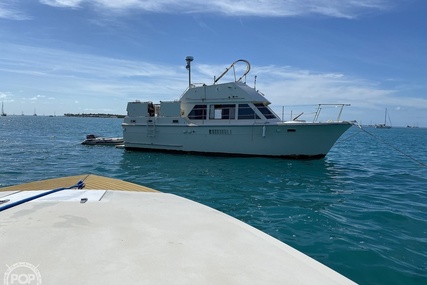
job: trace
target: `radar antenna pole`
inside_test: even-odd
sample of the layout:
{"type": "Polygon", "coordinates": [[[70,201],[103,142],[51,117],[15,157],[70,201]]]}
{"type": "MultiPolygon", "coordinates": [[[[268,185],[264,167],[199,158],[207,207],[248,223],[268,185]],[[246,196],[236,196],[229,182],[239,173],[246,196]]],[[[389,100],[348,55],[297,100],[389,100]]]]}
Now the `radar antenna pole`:
{"type": "Polygon", "coordinates": [[[191,62],[195,59],[191,56],[187,56],[185,59],[187,63],[186,68],[188,70],[189,78],[189,88],[191,88],[191,62]]]}

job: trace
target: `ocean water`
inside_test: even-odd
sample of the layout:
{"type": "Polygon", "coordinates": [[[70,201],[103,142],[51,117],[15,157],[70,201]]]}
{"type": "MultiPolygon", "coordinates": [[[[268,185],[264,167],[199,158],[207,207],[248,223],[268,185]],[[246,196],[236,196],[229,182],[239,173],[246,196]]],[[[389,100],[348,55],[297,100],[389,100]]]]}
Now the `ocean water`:
{"type": "Polygon", "coordinates": [[[121,179],[189,198],[222,211],[255,227],[286,243],[361,284],[427,284],[427,129],[394,128],[390,129],[359,128],[353,127],[346,132],[324,159],[314,160],[296,160],[244,157],[235,158],[169,154],[149,152],[131,152],[106,146],[84,146],[79,143],[90,133],[112,137],[121,136],[121,119],[15,116],[0,117],[0,187],[49,178],[89,173],[121,179]]]}

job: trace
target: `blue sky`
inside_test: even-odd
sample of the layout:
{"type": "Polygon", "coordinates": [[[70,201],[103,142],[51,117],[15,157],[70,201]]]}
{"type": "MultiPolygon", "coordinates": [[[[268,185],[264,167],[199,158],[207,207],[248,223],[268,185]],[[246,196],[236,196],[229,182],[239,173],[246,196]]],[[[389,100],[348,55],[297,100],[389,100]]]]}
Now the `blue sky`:
{"type": "Polygon", "coordinates": [[[0,5],[0,98],[8,114],[32,114],[36,108],[38,115],[73,113],[110,113],[125,114],[127,101],[137,100],[157,102],[178,99],[189,83],[184,57],[191,55],[195,59],[192,64],[192,80],[197,83],[210,83],[234,61],[242,58],[251,62],[252,70],[247,80],[252,87],[256,74],[258,89],[266,95],[277,111],[284,104],[287,111],[323,103],[344,103],[352,105],[344,110],[343,118],[365,124],[383,123],[384,109],[388,109],[393,125],[397,126],[416,125],[427,128],[427,1],[421,0],[234,0],[201,1],[193,0],[1,0],[0,5]]]}

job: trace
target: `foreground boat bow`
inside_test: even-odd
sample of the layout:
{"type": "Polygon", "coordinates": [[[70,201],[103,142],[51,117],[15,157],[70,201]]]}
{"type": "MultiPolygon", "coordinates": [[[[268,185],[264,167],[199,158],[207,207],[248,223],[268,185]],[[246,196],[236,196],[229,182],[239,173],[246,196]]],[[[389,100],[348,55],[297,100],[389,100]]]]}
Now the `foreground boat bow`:
{"type": "Polygon", "coordinates": [[[86,186],[80,190],[65,190],[38,198],[0,212],[0,250],[3,263],[7,265],[4,275],[5,284],[13,284],[12,279],[21,274],[32,274],[34,284],[63,284],[244,284],[354,284],[352,281],[287,245],[244,223],[213,209],[175,195],[158,192],[152,189],[126,182],[92,175],[81,176],[42,181],[0,189],[0,200],[5,204],[44,192],[48,189],[72,185],[81,180],[86,186]]]}

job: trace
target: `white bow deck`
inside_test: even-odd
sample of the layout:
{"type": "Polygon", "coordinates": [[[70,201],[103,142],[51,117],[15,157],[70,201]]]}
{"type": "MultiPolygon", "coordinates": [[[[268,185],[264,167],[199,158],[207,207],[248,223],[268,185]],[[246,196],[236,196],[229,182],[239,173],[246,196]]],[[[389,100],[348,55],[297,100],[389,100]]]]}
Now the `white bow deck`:
{"type": "MultiPolygon", "coordinates": [[[[138,188],[147,192],[110,190],[116,180],[106,179],[106,189],[90,190],[64,190],[0,212],[0,249],[2,263],[10,266],[18,262],[27,262],[37,266],[44,284],[320,284],[355,284],[348,279],[316,261],[266,234],[225,214],[203,205],[175,195],[158,192],[146,187],[138,188]],[[87,202],[81,203],[81,198],[87,198],[87,202]]],[[[37,193],[33,191],[16,192],[17,188],[9,187],[0,192],[0,200],[8,199],[12,201],[37,193]]],[[[99,176],[89,176],[95,180],[103,181],[99,176]]],[[[124,188],[118,180],[116,188],[124,188]]],[[[39,182],[37,187],[44,185],[39,182]]]]}

